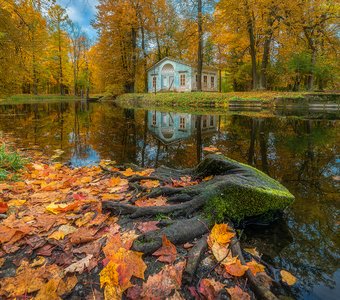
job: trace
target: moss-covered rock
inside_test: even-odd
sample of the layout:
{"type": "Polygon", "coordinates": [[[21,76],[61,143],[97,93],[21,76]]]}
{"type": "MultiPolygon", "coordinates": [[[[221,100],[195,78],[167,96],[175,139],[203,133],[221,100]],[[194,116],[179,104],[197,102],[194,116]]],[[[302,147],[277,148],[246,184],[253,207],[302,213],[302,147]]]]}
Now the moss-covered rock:
{"type": "Polygon", "coordinates": [[[209,218],[219,222],[226,218],[228,218],[238,222],[246,218],[259,216],[277,211],[282,211],[294,201],[294,196],[282,185],[277,181],[260,171],[248,165],[244,164],[238,162],[220,155],[208,155],[196,169],[196,174],[213,175],[217,175],[211,185],[206,187],[205,195],[208,199],[205,208],[205,213],[209,218]]]}

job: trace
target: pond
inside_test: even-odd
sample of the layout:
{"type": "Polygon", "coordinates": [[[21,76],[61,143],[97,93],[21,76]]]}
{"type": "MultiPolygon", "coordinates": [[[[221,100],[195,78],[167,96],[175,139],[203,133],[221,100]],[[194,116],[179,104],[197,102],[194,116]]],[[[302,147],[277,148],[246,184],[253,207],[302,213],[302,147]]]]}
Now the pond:
{"type": "Polygon", "coordinates": [[[207,153],[202,149],[210,145],[218,148],[226,156],[251,165],[262,170],[285,185],[296,197],[295,203],[286,212],[283,219],[268,227],[249,226],[244,233],[245,243],[256,247],[263,254],[265,259],[279,269],[283,268],[288,270],[299,278],[299,282],[293,289],[293,297],[304,299],[338,299],[340,292],[340,262],[339,217],[340,157],[339,152],[340,138],[339,115],[332,113],[314,113],[302,111],[269,111],[247,112],[207,110],[200,115],[192,114],[184,109],[179,112],[165,110],[120,108],[111,103],[60,102],[32,104],[0,105],[0,134],[13,136],[20,148],[40,150],[57,161],[66,162],[74,166],[83,166],[97,163],[102,159],[109,159],[121,163],[131,162],[144,167],[156,167],[162,165],[178,168],[195,166],[207,153]]]}

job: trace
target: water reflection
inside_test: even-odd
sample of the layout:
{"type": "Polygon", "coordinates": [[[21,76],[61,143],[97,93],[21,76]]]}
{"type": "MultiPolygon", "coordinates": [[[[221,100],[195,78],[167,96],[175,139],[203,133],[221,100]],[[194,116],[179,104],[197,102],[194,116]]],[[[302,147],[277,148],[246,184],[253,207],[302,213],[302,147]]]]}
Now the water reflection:
{"type": "Polygon", "coordinates": [[[206,154],[202,152],[203,147],[212,145],[220,149],[222,153],[232,158],[252,165],[264,171],[284,184],[296,197],[296,201],[285,216],[285,221],[266,229],[251,228],[246,233],[248,243],[256,245],[276,267],[288,269],[300,279],[295,292],[302,297],[316,299],[319,295],[327,293],[329,299],[336,294],[335,284],[339,288],[339,269],[340,243],[338,231],[339,209],[339,185],[340,167],[339,150],[340,140],[339,121],[335,118],[314,119],[307,116],[291,117],[260,113],[244,115],[236,113],[193,115],[188,113],[139,110],[119,108],[111,104],[63,102],[64,103],[52,103],[9,105],[0,105],[0,132],[14,136],[21,147],[39,149],[52,158],[57,149],[64,151],[57,160],[79,166],[89,163],[95,163],[101,159],[112,159],[118,163],[131,162],[147,167],[156,167],[162,164],[173,167],[192,167],[206,154]]]}

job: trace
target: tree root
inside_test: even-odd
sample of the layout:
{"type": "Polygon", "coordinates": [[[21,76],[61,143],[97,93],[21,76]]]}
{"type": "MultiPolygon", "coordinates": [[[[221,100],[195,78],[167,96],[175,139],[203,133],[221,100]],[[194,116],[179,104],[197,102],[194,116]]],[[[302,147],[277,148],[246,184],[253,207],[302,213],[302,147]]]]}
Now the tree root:
{"type": "Polygon", "coordinates": [[[137,238],[134,242],[132,248],[133,250],[142,252],[148,254],[152,253],[161,247],[162,243],[162,236],[165,235],[172,243],[177,244],[181,244],[192,240],[205,234],[209,231],[209,227],[207,225],[207,221],[198,217],[193,217],[195,218],[179,220],[168,226],[155,231],[149,232],[142,235],[137,238]]]}
{"type": "MultiPolygon", "coordinates": [[[[273,300],[278,300],[278,298],[268,289],[259,283],[255,276],[254,276],[250,270],[247,270],[245,274],[247,278],[251,288],[255,295],[258,299],[273,300]]],[[[239,241],[235,236],[230,243],[233,256],[238,256],[238,257],[243,265],[247,264],[246,263],[244,258],[242,252],[239,241]]]]}
{"type": "Polygon", "coordinates": [[[174,205],[166,206],[160,206],[140,207],[132,205],[114,202],[108,201],[103,202],[102,206],[104,210],[110,210],[113,214],[120,215],[128,215],[132,218],[136,218],[148,216],[155,216],[159,214],[171,214],[174,216],[188,216],[192,214],[197,210],[204,205],[205,199],[200,196],[195,196],[192,200],[178,204],[174,205]]]}
{"type": "Polygon", "coordinates": [[[195,273],[204,253],[207,249],[207,235],[203,235],[200,239],[188,253],[188,258],[187,262],[186,267],[183,273],[183,282],[189,285],[191,284],[194,278],[195,274],[195,273]]]}

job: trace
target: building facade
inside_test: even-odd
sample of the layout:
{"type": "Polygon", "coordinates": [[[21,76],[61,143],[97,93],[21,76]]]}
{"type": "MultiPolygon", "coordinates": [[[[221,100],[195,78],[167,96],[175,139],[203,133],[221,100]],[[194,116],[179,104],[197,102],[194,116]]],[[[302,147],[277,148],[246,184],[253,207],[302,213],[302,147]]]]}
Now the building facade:
{"type": "MultiPolygon", "coordinates": [[[[196,67],[182,61],[166,57],[158,62],[147,70],[148,82],[148,91],[151,92],[169,91],[184,92],[197,91],[197,72],[196,67]]],[[[218,70],[213,68],[203,67],[202,74],[202,91],[218,91],[218,70]]]]}

